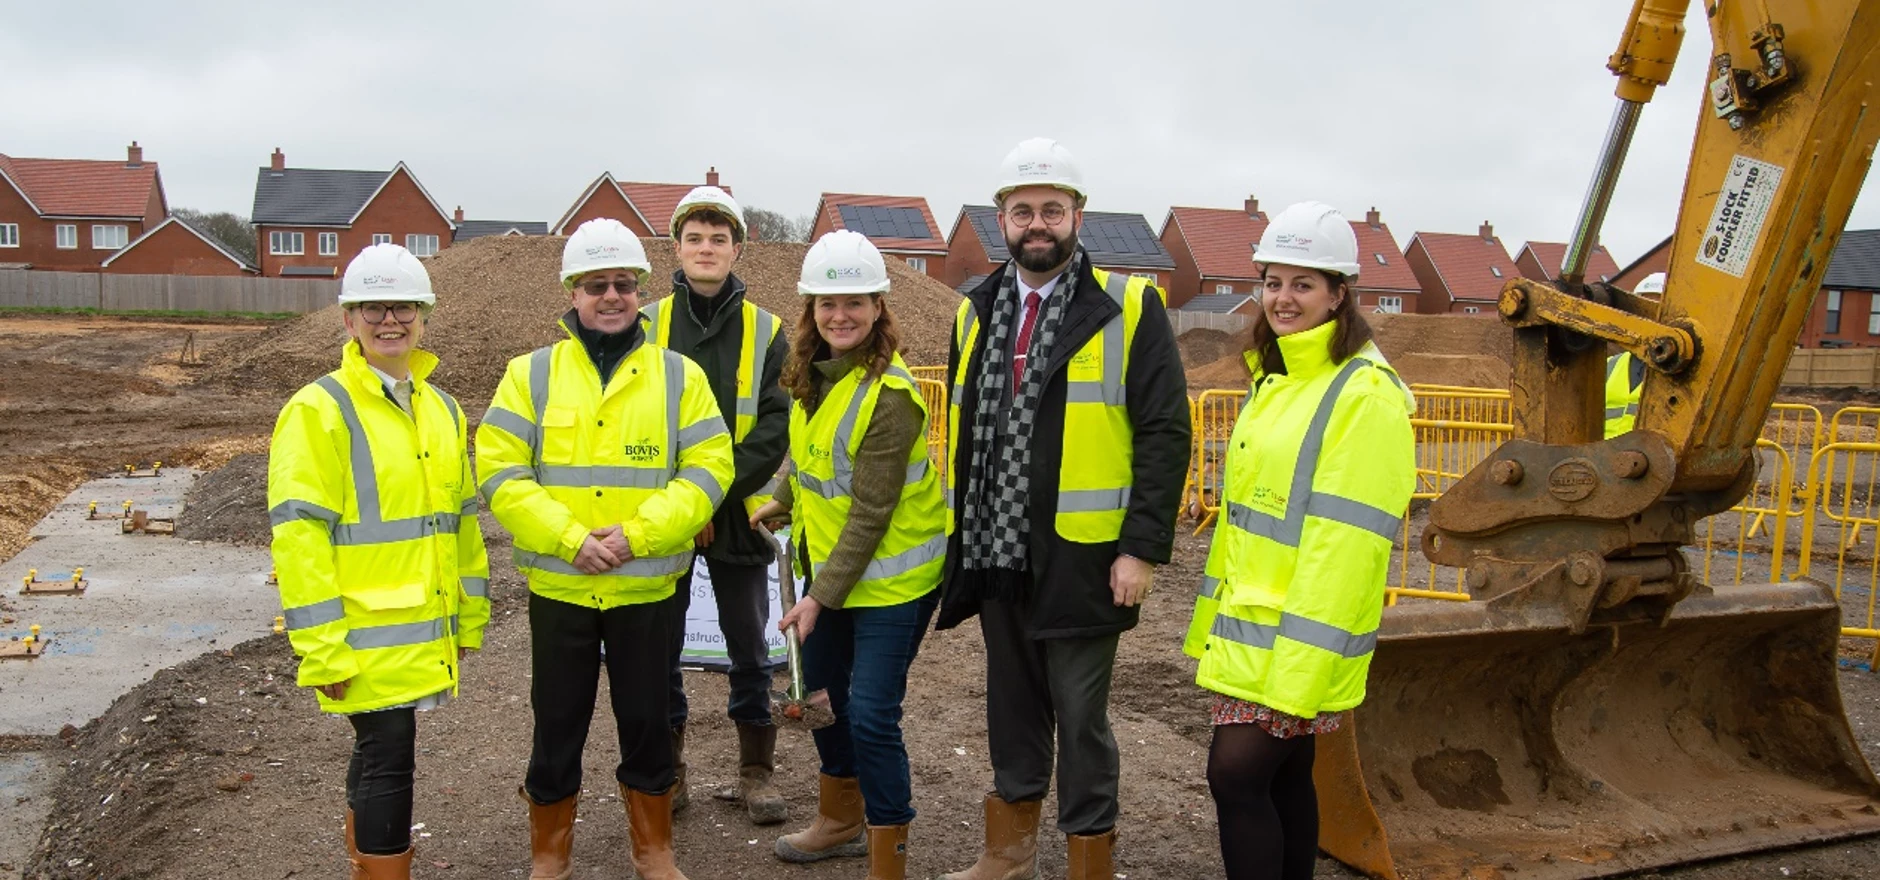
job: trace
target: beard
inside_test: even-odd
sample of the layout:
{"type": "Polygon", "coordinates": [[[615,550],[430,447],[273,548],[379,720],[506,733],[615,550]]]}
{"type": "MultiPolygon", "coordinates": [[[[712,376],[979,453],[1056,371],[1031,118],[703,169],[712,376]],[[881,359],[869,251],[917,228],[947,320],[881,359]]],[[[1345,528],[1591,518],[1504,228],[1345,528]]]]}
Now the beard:
{"type": "Polygon", "coordinates": [[[1077,237],[1074,231],[1061,240],[1052,237],[1049,232],[1035,232],[1027,231],[1015,242],[1008,238],[1007,244],[1018,265],[1028,271],[1040,273],[1047,272],[1063,265],[1069,260],[1077,245],[1077,237]],[[1042,251],[1030,250],[1025,247],[1027,241],[1050,241],[1051,247],[1042,251]]]}

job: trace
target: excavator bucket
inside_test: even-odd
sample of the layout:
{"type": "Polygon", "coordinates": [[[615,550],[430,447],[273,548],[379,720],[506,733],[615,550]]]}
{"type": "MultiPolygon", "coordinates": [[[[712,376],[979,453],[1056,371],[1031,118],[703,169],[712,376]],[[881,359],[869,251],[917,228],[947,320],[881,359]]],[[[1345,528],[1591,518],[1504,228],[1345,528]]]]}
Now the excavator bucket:
{"type": "Polygon", "coordinates": [[[1607,876],[1747,852],[1880,832],[1880,784],[1857,748],[1837,689],[1835,656],[1841,611],[1825,587],[1787,583],[1697,590],[1661,622],[1645,614],[1590,625],[1577,635],[1555,615],[1485,602],[1404,604],[1386,610],[1363,704],[1339,733],[1321,739],[1315,771],[1320,800],[1322,846],[1330,855],[1370,876],[1408,880],[1561,880],[1607,876]]]}

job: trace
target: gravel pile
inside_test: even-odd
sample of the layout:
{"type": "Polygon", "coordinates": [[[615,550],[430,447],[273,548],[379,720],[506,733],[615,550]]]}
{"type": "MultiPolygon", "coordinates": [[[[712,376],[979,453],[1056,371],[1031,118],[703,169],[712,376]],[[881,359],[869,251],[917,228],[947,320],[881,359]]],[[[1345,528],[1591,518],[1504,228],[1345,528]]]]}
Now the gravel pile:
{"type": "Polygon", "coordinates": [[[266,489],[268,456],[264,453],[249,453],[234,457],[224,466],[200,476],[186,493],[183,508],[177,516],[176,537],[186,540],[203,540],[253,546],[267,546],[271,539],[271,528],[266,501],[266,489]]]}

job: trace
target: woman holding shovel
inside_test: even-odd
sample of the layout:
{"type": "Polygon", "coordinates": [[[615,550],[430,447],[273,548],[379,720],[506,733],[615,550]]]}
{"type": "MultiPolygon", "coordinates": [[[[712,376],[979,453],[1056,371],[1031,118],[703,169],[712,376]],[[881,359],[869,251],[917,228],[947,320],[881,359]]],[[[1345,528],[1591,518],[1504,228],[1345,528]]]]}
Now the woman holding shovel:
{"type": "Polygon", "coordinates": [[[945,545],[944,497],[923,443],[927,412],[914,380],[897,353],[898,336],[884,298],[890,286],[883,258],[873,244],[858,233],[839,229],[822,237],[807,253],[798,288],[807,299],[781,380],[793,398],[790,432],[793,473],[771,502],[754,512],[753,523],[793,512],[793,556],[810,581],[809,594],[789,608],[779,628],[795,628],[803,641],[806,686],[826,692],[835,723],[813,731],[821,763],[818,812],[808,829],[778,838],[775,852],[786,862],[809,862],[837,856],[869,855],[868,880],[903,880],[908,826],[912,819],[910,771],[900,727],[907,674],[936,605],[945,545]]]}

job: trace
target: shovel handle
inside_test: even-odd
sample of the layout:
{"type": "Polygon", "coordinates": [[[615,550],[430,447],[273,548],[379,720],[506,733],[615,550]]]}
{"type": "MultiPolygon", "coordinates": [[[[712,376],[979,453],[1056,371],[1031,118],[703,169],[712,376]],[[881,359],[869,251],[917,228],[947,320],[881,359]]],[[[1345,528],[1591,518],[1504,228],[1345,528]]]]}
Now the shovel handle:
{"type": "MultiPolygon", "coordinates": [[[[779,541],[769,528],[760,524],[758,530],[770,545],[778,562],[779,574],[780,603],[786,614],[797,602],[794,584],[793,563],[788,546],[779,541]]],[[[796,627],[792,625],[784,630],[790,684],[787,693],[790,702],[801,702],[805,697],[806,692],[800,659],[801,647],[796,627]]]]}

